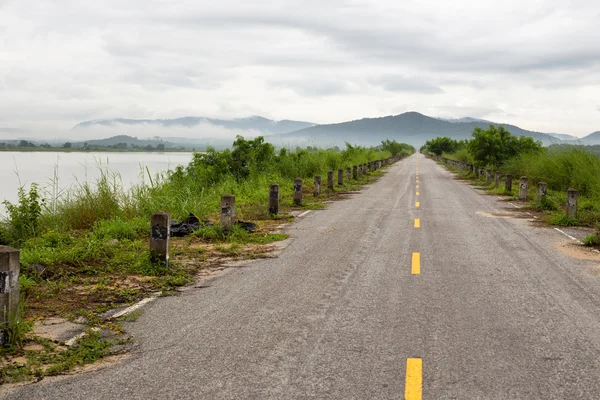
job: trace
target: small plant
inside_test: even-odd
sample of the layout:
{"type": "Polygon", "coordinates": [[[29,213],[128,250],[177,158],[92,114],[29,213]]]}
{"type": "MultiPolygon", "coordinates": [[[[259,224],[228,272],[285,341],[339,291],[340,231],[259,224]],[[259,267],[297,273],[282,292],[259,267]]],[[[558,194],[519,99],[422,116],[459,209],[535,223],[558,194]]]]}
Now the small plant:
{"type": "Polygon", "coordinates": [[[588,234],[582,241],[583,245],[588,246],[596,246],[600,245],[600,235],[599,237],[597,233],[591,233],[593,234],[588,234]]]}
{"type": "Polygon", "coordinates": [[[581,224],[580,223],[577,219],[566,216],[568,215],[562,214],[558,214],[560,215],[555,215],[550,219],[550,223],[553,225],[562,226],[578,226],[581,224]]]}
{"type": "Polygon", "coordinates": [[[7,344],[9,348],[21,348],[25,336],[33,327],[33,322],[24,320],[24,312],[23,301],[20,301],[15,312],[9,313],[8,324],[4,329],[7,337],[7,344]]]}
{"type": "Polygon", "coordinates": [[[539,211],[556,211],[560,209],[558,202],[553,198],[547,195],[542,197],[540,202],[535,204],[534,208],[539,211]]]}
{"type": "Polygon", "coordinates": [[[39,223],[42,212],[44,201],[40,196],[37,183],[32,183],[27,194],[22,186],[18,190],[18,200],[17,205],[5,200],[2,204],[7,208],[9,219],[9,230],[2,235],[8,235],[12,242],[21,243],[27,239],[36,236],[38,233],[39,223]]]}

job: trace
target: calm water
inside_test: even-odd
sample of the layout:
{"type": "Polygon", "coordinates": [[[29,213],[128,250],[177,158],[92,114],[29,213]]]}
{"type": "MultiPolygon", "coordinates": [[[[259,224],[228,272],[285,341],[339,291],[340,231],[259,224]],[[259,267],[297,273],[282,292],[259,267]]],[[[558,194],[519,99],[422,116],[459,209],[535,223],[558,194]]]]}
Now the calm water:
{"type": "MultiPolygon", "coordinates": [[[[144,180],[148,182],[146,166],[152,174],[173,169],[179,165],[186,165],[191,159],[191,153],[94,153],[15,152],[0,152],[0,202],[6,200],[13,202],[17,199],[17,189],[22,185],[28,188],[32,182],[36,182],[43,188],[52,192],[52,184],[56,166],[58,179],[58,188],[67,189],[80,182],[95,182],[101,173],[100,168],[119,174],[122,182],[125,187],[140,183],[144,180]]],[[[5,214],[5,209],[0,204],[0,214],[5,214]]]]}

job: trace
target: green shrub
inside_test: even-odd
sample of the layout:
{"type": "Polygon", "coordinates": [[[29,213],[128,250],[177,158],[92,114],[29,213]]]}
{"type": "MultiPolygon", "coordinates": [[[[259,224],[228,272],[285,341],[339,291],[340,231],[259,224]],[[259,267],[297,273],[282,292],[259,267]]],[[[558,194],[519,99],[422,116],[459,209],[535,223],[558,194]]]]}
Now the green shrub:
{"type": "Polygon", "coordinates": [[[588,235],[582,240],[582,243],[586,246],[596,246],[600,245],[600,238],[597,233],[593,233],[588,235]]]}
{"type": "Polygon", "coordinates": [[[3,239],[3,241],[19,244],[31,237],[34,237],[38,232],[40,222],[40,218],[42,214],[42,208],[45,202],[41,197],[36,183],[32,183],[28,193],[22,186],[18,190],[18,201],[15,205],[8,201],[2,203],[6,207],[8,214],[8,229],[4,231],[3,236],[8,236],[3,239]]]}
{"type": "Polygon", "coordinates": [[[552,225],[563,226],[577,226],[581,225],[578,219],[573,218],[569,217],[564,214],[560,214],[558,215],[554,215],[551,219],[550,221],[552,225]]]}

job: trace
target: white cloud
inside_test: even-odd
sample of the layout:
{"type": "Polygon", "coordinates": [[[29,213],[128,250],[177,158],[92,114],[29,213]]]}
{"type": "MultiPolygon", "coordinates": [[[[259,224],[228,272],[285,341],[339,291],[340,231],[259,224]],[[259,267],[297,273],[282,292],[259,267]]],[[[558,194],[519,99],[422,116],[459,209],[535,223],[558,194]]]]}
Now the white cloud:
{"type": "Polygon", "coordinates": [[[256,114],[276,119],[295,119],[325,123],[396,113],[402,110],[415,110],[435,116],[485,117],[519,125],[527,129],[584,135],[600,127],[600,114],[589,111],[600,89],[600,49],[595,38],[600,5],[596,0],[527,2],[512,0],[461,0],[449,2],[380,0],[375,2],[306,0],[250,3],[236,1],[100,0],[91,3],[68,0],[0,0],[0,127],[31,129],[46,135],[67,134],[70,127],[81,120],[118,117],[139,118],[167,118],[189,115],[216,117],[239,117],[256,114]]]}

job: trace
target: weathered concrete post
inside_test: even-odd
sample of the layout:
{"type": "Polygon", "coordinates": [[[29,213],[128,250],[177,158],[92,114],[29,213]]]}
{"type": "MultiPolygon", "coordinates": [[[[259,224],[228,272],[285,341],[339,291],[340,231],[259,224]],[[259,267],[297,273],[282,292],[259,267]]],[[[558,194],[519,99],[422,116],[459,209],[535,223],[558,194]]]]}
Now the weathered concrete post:
{"type": "Polygon", "coordinates": [[[358,175],[361,176],[363,175],[363,168],[362,164],[359,164],[358,167],[358,175]]]}
{"type": "Polygon", "coordinates": [[[507,174],[505,177],[505,192],[509,193],[512,192],[512,176],[511,174],[507,174]]]}
{"type": "Polygon", "coordinates": [[[169,260],[170,236],[170,215],[165,212],[156,212],[151,217],[150,251],[151,261],[155,263],[158,262],[163,262],[168,264],[169,260]]]}
{"type": "Polygon", "coordinates": [[[0,346],[4,345],[8,343],[8,331],[11,320],[15,321],[15,317],[19,318],[19,284],[20,262],[20,254],[19,250],[6,246],[0,246],[0,346]]]}
{"type": "Polygon", "coordinates": [[[566,214],[566,215],[571,218],[576,218],[577,216],[578,191],[574,189],[571,188],[567,190],[566,214]]]}
{"type": "Polygon", "coordinates": [[[322,176],[315,176],[314,181],[314,191],[313,193],[315,197],[320,195],[321,177],[322,176]]]}
{"type": "Polygon", "coordinates": [[[334,175],[333,171],[328,171],[327,180],[327,188],[333,190],[334,188],[334,175]]]}
{"type": "Polygon", "coordinates": [[[223,231],[231,230],[235,222],[235,216],[236,218],[235,209],[235,196],[230,194],[222,195],[221,202],[221,208],[220,225],[223,231]]]}
{"type": "Polygon", "coordinates": [[[294,180],[294,187],[293,185],[294,193],[294,204],[297,205],[301,205],[302,203],[302,180],[301,178],[297,178],[295,179],[294,180]]]}
{"type": "Polygon", "coordinates": [[[353,180],[357,180],[358,176],[358,168],[355,164],[355,166],[353,166],[352,171],[353,169],[352,175],[353,173],[353,180]]]}
{"type": "Polygon", "coordinates": [[[343,169],[339,169],[338,172],[338,184],[339,186],[343,186],[344,182],[344,171],[343,169]]]}
{"type": "Polygon", "coordinates": [[[528,190],[528,179],[525,175],[520,178],[520,188],[518,200],[527,200],[528,190]]]}
{"type": "Polygon", "coordinates": [[[346,180],[349,181],[350,181],[351,177],[351,169],[352,168],[348,167],[346,169],[346,180]]]}
{"type": "Polygon", "coordinates": [[[363,171],[364,175],[367,175],[368,174],[367,165],[368,164],[363,164],[363,171]]]}
{"type": "Polygon", "coordinates": [[[486,172],[486,185],[490,185],[492,180],[492,173],[491,169],[487,169],[486,172]]]}
{"type": "Polygon", "coordinates": [[[277,184],[272,184],[270,185],[269,196],[269,214],[278,214],[279,208],[279,185],[277,184]]]}
{"type": "Polygon", "coordinates": [[[547,183],[543,182],[539,182],[538,184],[537,199],[537,204],[540,205],[545,197],[547,193],[547,183]]]}
{"type": "Polygon", "coordinates": [[[499,187],[500,186],[501,172],[499,171],[495,171],[495,187],[499,187]]]}

